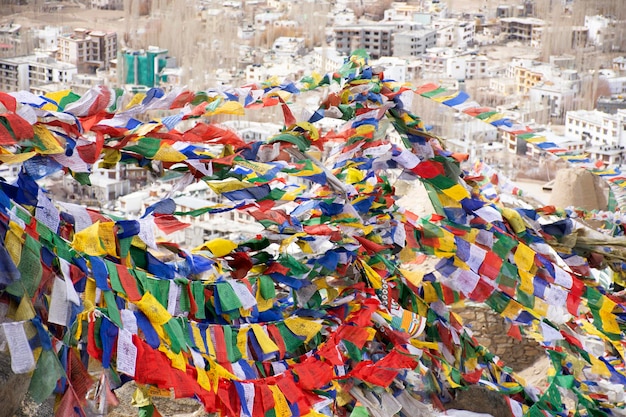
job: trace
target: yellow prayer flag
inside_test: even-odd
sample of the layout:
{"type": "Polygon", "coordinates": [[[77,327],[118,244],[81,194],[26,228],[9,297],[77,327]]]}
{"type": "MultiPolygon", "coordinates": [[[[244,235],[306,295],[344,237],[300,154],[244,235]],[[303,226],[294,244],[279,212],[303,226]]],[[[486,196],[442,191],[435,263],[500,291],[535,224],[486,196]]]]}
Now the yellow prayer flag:
{"type": "Polygon", "coordinates": [[[305,336],[305,344],[322,330],[322,325],[313,320],[309,320],[296,316],[292,316],[285,319],[284,323],[288,327],[290,331],[299,336],[305,336]]]}
{"type": "Polygon", "coordinates": [[[96,307],[96,284],[94,279],[88,276],[85,287],[84,300],[84,310],[89,311],[96,307]]]}
{"type": "Polygon", "coordinates": [[[413,271],[405,269],[400,268],[400,271],[404,277],[416,287],[420,285],[422,281],[424,276],[424,272],[419,270],[413,271]]]}
{"type": "MultiPolygon", "coordinates": [[[[64,89],[64,90],[48,92],[44,96],[49,99],[56,103],[60,103],[64,97],[68,96],[72,91],[69,89],[64,89]]],[[[59,110],[58,106],[48,101],[42,108],[44,110],[53,111],[57,111],[59,110]]]]}
{"type": "Polygon", "coordinates": [[[518,271],[521,281],[520,280],[519,290],[524,292],[528,294],[533,294],[534,292],[533,282],[534,274],[528,272],[521,268],[519,268],[518,271]]]}
{"type": "Polygon", "coordinates": [[[364,173],[357,169],[353,168],[349,168],[346,172],[346,180],[345,178],[346,183],[350,184],[354,184],[363,181],[364,177],[364,173]]]}
{"type": "Polygon", "coordinates": [[[181,162],[186,160],[188,158],[183,154],[175,149],[170,145],[166,143],[162,143],[159,149],[156,153],[151,159],[160,161],[169,162],[181,162]]]}
{"type": "Polygon", "coordinates": [[[146,96],[146,94],[144,93],[138,93],[134,95],[131,100],[126,107],[126,109],[129,109],[139,104],[143,101],[146,96]]]}
{"type": "Polygon", "coordinates": [[[617,322],[616,317],[611,311],[600,308],[599,314],[602,320],[602,329],[606,332],[616,334],[620,334],[621,331],[617,322]]]}
{"type": "Polygon", "coordinates": [[[606,364],[598,359],[593,355],[589,355],[592,365],[591,370],[594,374],[609,378],[611,377],[611,373],[606,364]]]}
{"type": "Polygon", "coordinates": [[[132,396],[131,404],[136,407],[145,407],[151,405],[152,403],[151,399],[145,386],[141,385],[137,385],[137,387],[133,393],[132,396]]]}
{"type": "Polygon", "coordinates": [[[380,275],[364,261],[360,259],[360,264],[361,264],[364,270],[366,276],[374,289],[378,289],[382,288],[382,279],[380,275]]]}
{"type": "Polygon", "coordinates": [[[268,335],[265,331],[260,325],[255,323],[250,325],[258,342],[264,353],[268,354],[279,351],[278,346],[270,339],[268,335]]]}
{"type": "Polygon", "coordinates": [[[106,251],[108,255],[117,256],[117,240],[115,230],[115,222],[100,222],[99,225],[98,231],[101,244],[106,251]]]}
{"type": "Polygon", "coordinates": [[[16,164],[21,163],[37,155],[37,152],[31,151],[32,152],[27,152],[16,154],[14,154],[3,149],[0,149],[0,162],[11,165],[12,164],[16,164]]]}
{"type": "Polygon", "coordinates": [[[175,353],[162,344],[157,349],[166,355],[170,360],[173,368],[177,369],[183,372],[186,372],[186,363],[187,363],[182,351],[175,353]]]}
{"type": "Polygon", "coordinates": [[[15,312],[14,317],[15,321],[24,321],[33,319],[36,315],[36,313],[29,297],[27,296],[23,296],[15,312]]]}
{"type": "Polygon", "coordinates": [[[232,241],[222,238],[217,238],[210,241],[206,242],[201,246],[193,250],[196,251],[207,249],[216,257],[222,257],[227,255],[233,251],[238,245],[232,241]]]}
{"type": "Polygon", "coordinates": [[[248,353],[247,345],[248,339],[248,335],[249,327],[241,327],[238,332],[237,337],[237,348],[241,354],[244,360],[249,360],[248,353]]]}
{"type": "Polygon", "coordinates": [[[107,254],[107,252],[103,247],[100,241],[99,232],[100,221],[97,222],[74,234],[73,240],[71,246],[78,251],[91,256],[99,256],[107,254]]]}
{"type": "Polygon", "coordinates": [[[242,116],[245,115],[245,110],[242,104],[236,101],[226,101],[221,104],[214,110],[205,112],[203,116],[209,116],[221,114],[225,114],[242,116]]]}
{"type": "Polygon", "coordinates": [[[289,417],[293,415],[290,409],[287,401],[281,391],[279,387],[275,385],[268,385],[268,387],[271,391],[273,395],[274,399],[274,409],[276,417],[289,417]]]}
{"type": "Polygon", "coordinates": [[[19,265],[21,258],[21,254],[24,241],[23,237],[24,233],[20,225],[13,221],[9,221],[9,229],[6,233],[5,238],[5,247],[15,265],[19,265]]]}
{"type": "Polygon", "coordinates": [[[37,124],[33,125],[34,134],[38,137],[42,147],[35,145],[35,147],[39,152],[41,154],[57,154],[62,153],[66,150],[62,147],[58,140],[46,127],[37,124]]]}
{"type": "Polygon", "coordinates": [[[136,301],[135,303],[140,310],[145,314],[151,323],[156,325],[161,326],[168,322],[172,317],[170,314],[150,292],[147,290],[140,300],[136,301]]]}
{"type": "Polygon", "coordinates": [[[515,233],[523,233],[526,229],[524,222],[520,214],[516,210],[509,208],[505,207],[501,209],[501,213],[504,218],[508,221],[515,233]]]}
{"type": "Polygon", "coordinates": [[[206,390],[209,391],[212,389],[211,384],[211,382],[207,373],[206,370],[196,366],[197,374],[197,381],[200,386],[206,390]]]}
{"type": "Polygon", "coordinates": [[[459,184],[455,184],[455,185],[449,188],[442,190],[441,191],[446,195],[453,199],[453,200],[460,201],[465,198],[469,198],[470,197],[469,193],[464,187],[459,184]]]}
{"type": "Polygon", "coordinates": [[[533,270],[535,253],[530,247],[521,242],[520,241],[515,252],[514,257],[515,264],[517,265],[518,269],[522,269],[525,271],[531,272],[533,270]]]}

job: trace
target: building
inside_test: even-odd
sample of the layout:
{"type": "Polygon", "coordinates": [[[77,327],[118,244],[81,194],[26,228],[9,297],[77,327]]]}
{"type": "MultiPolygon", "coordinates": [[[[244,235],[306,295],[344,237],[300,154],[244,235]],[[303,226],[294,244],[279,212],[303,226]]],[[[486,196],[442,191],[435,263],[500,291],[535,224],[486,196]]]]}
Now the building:
{"type": "Polygon", "coordinates": [[[530,44],[533,39],[536,41],[541,38],[540,28],[545,27],[545,21],[535,18],[524,18],[512,17],[510,18],[506,18],[500,19],[501,31],[506,40],[515,40],[530,44]]]}
{"type": "Polygon", "coordinates": [[[561,123],[566,112],[573,109],[574,104],[574,100],[577,94],[577,91],[562,83],[540,82],[529,89],[529,94],[530,104],[544,105],[552,122],[561,123]]]}
{"type": "Polygon", "coordinates": [[[440,19],[436,20],[433,20],[432,25],[437,34],[437,41],[436,45],[439,47],[464,48],[471,46],[474,44],[476,25],[474,21],[464,21],[456,19],[440,19]]]}
{"type": "Polygon", "coordinates": [[[41,56],[31,55],[22,57],[0,59],[0,90],[9,92],[13,91],[28,90],[32,87],[46,84],[57,83],[61,83],[67,86],[72,80],[73,76],[77,74],[77,66],[67,63],[59,62],[47,56],[41,56]]]}
{"type": "Polygon", "coordinates": [[[100,68],[105,69],[109,68],[112,60],[116,59],[118,50],[117,33],[92,30],[81,28],[76,28],[72,33],[64,34],[58,38],[58,45],[57,60],[77,65],[81,72],[89,72],[94,73],[96,69],[100,68]]]}
{"type": "Polygon", "coordinates": [[[123,52],[122,57],[122,68],[118,65],[118,73],[121,69],[122,83],[133,86],[136,89],[145,89],[159,86],[162,79],[162,72],[168,65],[168,58],[167,56],[168,50],[153,46],[149,46],[147,50],[128,50],[123,52]]]}
{"type": "Polygon", "coordinates": [[[302,37],[277,37],[272,46],[272,50],[275,54],[277,58],[293,58],[303,56],[306,50],[305,45],[305,39],[302,37]]]}
{"type": "Polygon", "coordinates": [[[621,57],[617,57],[612,60],[612,66],[613,70],[621,72],[625,72],[626,70],[626,57],[624,56],[619,56],[621,57]]]}
{"type": "Polygon", "coordinates": [[[303,66],[294,64],[294,63],[288,60],[285,64],[280,62],[274,63],[270,62],[265,64],[256,64],[248,65],[245,69],[245,83],[258,83],[263,82],[272,77],[278,77],[278,79],[285,79],[289,78],[294,79],[301,78],[304,74],[305,70],[303,66]]]}
{"type": "Polygon", "coordinates": [[[123,10],[124,6],[124,0],[90,0],[90,4],[92,8],[112,10],[123,10]]]}
{"type": "Polygon", "coordinates": [[[527,94],[530,88],[542,81],[543,77],[543,66],[538,62],[530,60],[513,60],[509,65],[506,75],[514,80],[516,88],[516,93],[521,94],[527,94]]]}
{"type": "Polygon", "coordinates": [[[566,113],[565,128],[565,134],[567,138],[585,140],[587,144],[587,149],[592,159],[602,161],[609,165],[616,164],[620,165],[625,162],[624,158],[626,155],[626,110],[618,109],[615,114],[610,114],[594,110],[589,111],[583,110],[570,111],[566,113]]]}
{"type": "Polygon", "coordinates": [[[548,37],[561,37],[565,32],[569,31],[570,35],[570,44],[563,43],[561,44],[555,43],[551,44],[551,53],[558,54],[586,47],[588,40],[588,28],[583,26],[565,27],[537,26],[533,28],[531,38],[531,46],[540,49],[548,37]]]}
{"type": "Polygon", "coordinates": [[[430,48],[427,53],[422,55],[421,60],[423,77],[442,77],[458,80],[462,80],[483,78],[487,78],[487,69],[488,59],[484,56],[475,54],[473,51],[460,51],[449,48],[430,48]]]}
{"type": "Polygon", "coordinates": [[[437,32],[431,29],[421,28],[423,29],[400,31],[393,34],[393,55],[399,57],[417,57],[425,53],[428,49],[436,46],[437,38],[437,32]]]}
{"type": "Polygon", "coordinates": [[[382,56],[393,56],[393,36],[395,25],[391,24],[379,24],[377,25],[360,25],[340,26],[334,27],[335,37],[335,44],[337,51],[343,54],[348,54],[357,49],[365,49],[372,59],[376,59],[382,56]]]}
{"type": "Polygon", "coordinates": [[[622,51],[626,50],[626,30],[624,27],[624,21],[618,21],[610,17],[596,15],[594,16],[585,16],[584,22],[584,26],[588,28],[588,37],[590,42],[597,47],[606,52],[613,51],[622,51]]]}
{"type": "Polygon", "coordinates": [[[384,57],[377,60],[374,60],[370,63],[373,67],[382,69],[383,73],[385,79],[393,80],[397,82],[403,83],[409,81],[407,77],[408,71],[407,65],[407,61],[403,59],[395,57],[384,57]]]}
{"type": "Polygon", "coordinates": [[[601,97],[597,100],[596,109],[599,111],[610,114],[616,114],[619,109],[626,109],[626,96],[614,96],[610,97],[601,97]]]}
{"type": "Polygon", "coordinates": [[[412,21],[416,13],[421,13],[422,9],[419,5],[396,2],[393,2],[390,8],[386,9],[384,12],[383,21],[394,21],[398,20],[405,21],[412,21]]]}
{"type": "Polygon", "coordinates": [[[313,63],[313,69],[321,73],[331,73],[335,72],[341,68],[347,58],[346,55],[339,54],[335,48],[325,47],[315,47],[310,55],[313,63]]]}

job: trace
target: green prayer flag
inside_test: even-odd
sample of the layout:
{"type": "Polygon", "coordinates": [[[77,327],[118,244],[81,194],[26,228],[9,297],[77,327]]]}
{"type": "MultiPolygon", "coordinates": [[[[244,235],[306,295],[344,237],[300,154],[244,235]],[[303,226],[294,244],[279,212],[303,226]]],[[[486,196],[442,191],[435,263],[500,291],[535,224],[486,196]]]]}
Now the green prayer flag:
{"type": "Polygon", "coordinates": [[[53,392],[59,379],[64,376],[65,372],[56,354],[51,350],[43,350],[40,356],[35,370],[31,379],[28,391],[33,401],[39,404],[48,398],[53,392]]]}
{"type": "Polygon", "coordinates": [[[242,307],[242,303],[230,284],[225,282],[216,284],[216,288],[222,312],[227,312],[238,309],[242,307]]]}
{"type": "Polygon", "coordinates": [[[110,319],[117,327],[121,328],[123,327],[121,317],[119,310],[115,301],[115,296],[112,291],[103,291],[103,295],[107,305],[107,314],[110,319]]]}

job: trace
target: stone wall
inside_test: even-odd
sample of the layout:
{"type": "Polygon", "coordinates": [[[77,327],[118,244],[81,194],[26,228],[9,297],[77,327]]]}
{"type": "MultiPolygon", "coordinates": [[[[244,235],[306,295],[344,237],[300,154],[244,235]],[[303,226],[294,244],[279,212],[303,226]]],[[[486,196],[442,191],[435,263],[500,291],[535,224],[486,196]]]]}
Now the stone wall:
{"type": "Polygon", "coordinates": [[[468,305],[461,308],[454,308],[453,311],[460,315],[463,319],[463,323],[471,329],[474,337],[483,345],[489,349],[492,353],[497,355],[506,365],[511,367],[515,371],[520,371],[531,365],[538,359],[545,355],[544,350],[534,341],[525,337],[520,341],[507,335],[509,326],[504,319],[487,306],[483,305],[468,305]]]}

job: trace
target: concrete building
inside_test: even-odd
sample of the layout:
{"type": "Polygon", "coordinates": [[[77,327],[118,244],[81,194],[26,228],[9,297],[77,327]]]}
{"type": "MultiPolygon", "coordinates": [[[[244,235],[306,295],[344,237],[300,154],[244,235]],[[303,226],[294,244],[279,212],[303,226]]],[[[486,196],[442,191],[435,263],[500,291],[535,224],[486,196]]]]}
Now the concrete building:
{"type": "Polygon", "coordinates": [[[116,32],[108,32],[92,30],[81,28],[76,28],[72,33],[64,34],[58,38],[58,45],[57,60],[69,63],[76,65],[82,72],[95,72],[96,69],[101,68],[105,69],[109,68],[111,61],[117,58],[118,47],[117,36],[116,32]]]}
{"type": "Polygon", "coordinates": [[[572,139],[581,139],[587,141],[587,150],[592,158],[606,163],[610,165],[615,164],[619,165],[625,162],[626,150],[626,110],[618,109],[615,114],[604,113],[596,110],[588,111],[584,110],[570,111],[566,113],[565,128],[565,136],[572,139]]]}
{"type": "Polygon", "coordinates": [[[359,25],[341,26],[334,27],[336,49],[343,54],[348,54],[357,49],[365,49],[373,60],[384,56],[393,56],[393,35],[395,28],[395,24],[359,25]]]}
{"type": "Polygon", "coordinates": [[[466,51],[462,52],[448,48],[431,48],[421,57],[422,73],[424,77],[442,76],[456,80],[462,80],[483,78],[487,78],[487,69],[488,59],[483,56],[474,54],[466,51]]]}
{"type": "Polygon", "coordinates": [[[57,61],[47,56],[41,56],[32,55],[21,57],[0,59],[0,90],[9,92],[13,91],[28,90],[34,86],[53,83],[62,83],[67,86],[77,72],[77,67],[71,64],[57,61]]]}
{"type": "Polygon", "coordinates": [[[466,21],[455,19],[438,19],[432,21],[432,27],[437,33],[437,47],[464,48],[474,45],[476,26],[474,21],[466,21]]]}
{"type": "Polygon", "coordinates": [[[533,39],[541,39],[539,28],[545,27],[545,21],[535,18],[521,18],[513,17],[511,18],[504,18],[500,20],[501,32],[506,40],[515,40],[530,44],[533,39]]]}
{"type": "Polygon", "coordinates": [[[596,104],[596,109],[599,111],[610,114],[616,114],[619,109],[626,109],[626,96],[613,96],[611,97],[599,97],[596,104]]]}
{"type": "Polygon", "coordinates": [[[551,52],[557,54],[564,52],[567,50],[572,49],[584,48],[587,44],[588,40],[588,28],[581,26],[577,26],[569,28],[545,26],[538,26],[533,28],[532,32],[530,46],[537,48],[541,48],[548,37],[560,37],[564,31],[569,31],[571,39],[569,44],[554,45],[551,52]]]}
{"type": "Polygon", "coordinates": [[[437,40],[437,32],[431,29],[421,28],[423,29],[400,31],[393,34],[393,55],[399,57],[416,57],[425,53],[430,48],[435,47],[437,40]]]}

